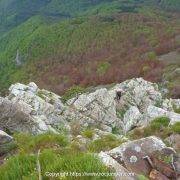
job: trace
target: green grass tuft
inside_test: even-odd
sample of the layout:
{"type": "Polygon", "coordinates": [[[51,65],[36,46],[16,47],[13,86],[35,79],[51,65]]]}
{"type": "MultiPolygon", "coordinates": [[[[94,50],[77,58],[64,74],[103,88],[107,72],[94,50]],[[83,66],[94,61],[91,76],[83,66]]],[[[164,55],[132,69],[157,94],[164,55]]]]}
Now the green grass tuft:
{"type": "Polygon", "coordinates": [[[42,134],[35,136],[34,136],[27,134],[17,134],[14,136],[15,138],[16,143],[18,147],[19,152],[23,153],[27,153],[36,152],[40,149],[51,148],[58,148],[67,146],[68,144],[67,138],[61,135],[57,134],[49,133],[44,133],[46,134],[42,134]]]}
{"type": "Polygon", "coordinates": [[[179,122],[175,123],[175,124],[171,126],[172,131],[175,133],[176,133],[180,134],[180,122],[179,122]]]}
{"type": "Polygon", "coordinates": [[[114,148],[122,144],[125,141],[122,141],[116,138],[116,136],[112,135],[107,135],[105,136],[104,136],[100,139],[98,139],[94,141],[89,144],[88,149],[91,152],[95,152],[106,151],[114,148]]]}
{"type": "Polygon", "coordinates": [[[87,129],[83,131],[82,134],[83,136],[87,138],[92,139],[93,135],[94,135],[94,131],[91,129],[87,129]]]}

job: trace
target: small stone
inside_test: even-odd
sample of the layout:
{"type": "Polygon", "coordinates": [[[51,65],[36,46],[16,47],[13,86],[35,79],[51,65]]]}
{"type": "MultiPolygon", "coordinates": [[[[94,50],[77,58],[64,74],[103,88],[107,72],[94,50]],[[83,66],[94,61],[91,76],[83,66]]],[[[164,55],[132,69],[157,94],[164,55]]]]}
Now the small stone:
{"type": "Polygon", "coordinates": [[[130,159],[130,163],[136,163],[137,161],[137,157],[135,156],[131,156],[130,159]]]}

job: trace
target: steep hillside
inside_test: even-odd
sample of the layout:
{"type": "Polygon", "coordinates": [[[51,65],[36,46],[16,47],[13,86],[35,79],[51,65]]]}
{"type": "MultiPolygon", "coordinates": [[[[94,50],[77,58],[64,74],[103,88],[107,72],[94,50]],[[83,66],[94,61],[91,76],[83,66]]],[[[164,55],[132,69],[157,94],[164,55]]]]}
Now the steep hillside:
{"type": "Polygon", "coordinates": [[[178,0],[161,0],[160,3],[161,6],[166,9],[179,11],[180,9],[180,1],[178,0]]]}
{"type": "MultiPolygon", "coordinates": [[[[38,82],[41,86],[52,90],[57,93],[61,93],[66,89],[74,85],[80,85],[84,87],[100,84],[107,84],[124,80],[128,78],[142,76],[149,80],[156,81],[162,80],[164,62],[156,60],[158,56],[169,52],[178,48],[180,42],[175,39],[179,33],[179,13],[170,13],[154,6],[162,4],[157,1],[137,1],[133,0],[129,1],[110,1],[106,0],[102,1],[54,1],[41,1],[22,3],[18,1],[0,1],[1,12],[5,13],[3,17],[7,19],[12,26],[0,25],[7,32],[1,33],[0,44],[0,82],[1,92],[5,92],[10,84],[17,81],[26,82],[30,80],[38,82]],[[15,60],[18,52],[18,58],[21,62],[21,67],[16,66],[15,60]],[[2,11],[2,7],[7,8],[9,11],[2,11]],[[11,20],[18,23],[13,24],[11,20]],[[13,18],[14,18],[18,18],[16,22],[13,18]],[[13,17],[7,18],[9,16],[13,17]]],[[[167,2],[162,3],[167,4],[167,2]]]]}

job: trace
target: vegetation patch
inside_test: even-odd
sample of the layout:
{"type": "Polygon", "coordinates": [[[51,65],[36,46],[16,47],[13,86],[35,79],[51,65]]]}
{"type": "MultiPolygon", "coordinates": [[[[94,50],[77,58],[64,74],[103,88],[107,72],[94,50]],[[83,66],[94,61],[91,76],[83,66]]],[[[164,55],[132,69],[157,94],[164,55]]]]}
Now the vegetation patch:
{"type": "Polygon", "coordinates": [[[70,88],[66,91],[66,93],[62,96],[62,100],[65,102],[70,99],[76,96],[85,92],[85,89],[83,87],[79,86],[74,86],[70,88]]]}
{"type": "Polygon", "coordinates": [[[151,121],[149,125],[143,128],[137,128],[133,130],[133,131],[129,133],[130,138],[133,139],[137,139],[145,137],[151,136],[153,135],[161,138],[164,139],[168,137],[173,132],[172,129],[169,125],[170,119],[166,117],[160,117],[156,118],[152,121],[151,121]]]}
{"type": "Polygon", "coordinates": [[[107,151],[112,149],[122,144],[124,141],[117,139],[116,136],[112,135],[107,135],[105,136],[104,136],[100,139],[98,139],[90,143],[88,149],[91,152],[96,152],[107,151]]]}
{"type": "MultiPolygon", "coordinates": [[[[59,154],[50,149],[46,149],[41,152],[39,157],[36,156],[38,155],[31,155],[23,154],[12,157],[7,161],[5,165],[0,166],[0,179],[6,180],[15,180],[26,179],[37,180],[38,178],[37,163],[37,159],[38,159],[41,167],[41,171],[40,173],[43,179],[49,179],[48,175],[47,177],[47,172],[61,173],[66,172],[75,172],[78,174],[76,175],[83,173],[83,172],[92,173],[107,173],[112,172],[106,167],[105,167],[95,155],[78,153],[78,154],[69,153],[59,154]]],[[[111,177],[99,176],[92,177],[87,175],[88,176],[80,177],[79,175],[79,179],[85,180],[86,179],[95,179],[112,179],[111,177]]],[[[68,176],[64,179],[71,179],[73,180],[75,178],[72,176],[68,176]]],[[[62,177],[58,177],[57,179],[60,178],[64,178],[62,177]]]]}
{"type": "Polygon", "coordinates": [[[66,137],[62,135],[50,133],[47,133],[38,135],[35,136],[27,134],[17,134],[14,136],[19,152],[23,153],[27,153],[36,152],[40,149],[51,148],[59,148],[64,147],[68,145],[68,141],[66,137]]]}
{"type": "Polygon", "coordinates": [[[84,137],[91,139],[93,138],[94,132],[92,129],[87,129],[83,131],[82,134],[84,137]]]}
{"type": "Polygon", "coordinates": [[[103,75],[107,72],[111,65],[109,62],[101,62],[98,66],[97,68],[97,72],[99,75],[103,75]]]}
{"type": "Polygon", "coordinates": [[[175,124],[171,126],[172,131],[175,133],[176,133],[180,134],[180,122],[176,122],[175,124]]]}

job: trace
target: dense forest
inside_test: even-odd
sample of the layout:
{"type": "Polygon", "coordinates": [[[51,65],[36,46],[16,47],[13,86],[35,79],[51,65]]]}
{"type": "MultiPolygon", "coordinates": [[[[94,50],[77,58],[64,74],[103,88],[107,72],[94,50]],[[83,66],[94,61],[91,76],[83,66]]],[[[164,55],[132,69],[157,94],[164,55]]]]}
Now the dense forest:
{"type": "Polygon", "coordinates": [[[22,1],[18,0],[0,0],[0,7],[0,82],[1,92],[5,93],[10,84],[17,81],[24,82],[35,81],[42,87],[52,90],[60,94],[73,85],[79,85],[84,87],[119,82],[129,78],[143,76],[145,79],[157,82],[162,81],[164,77],[171,81],[168,85],[173,94],[177,97],[177,76],[169,78],[169,74],[178,64],[172,65],[169,69],[162,61],[158,61],[158,57],[162,55],[178,49],[179,45],[179,14],[180,2],[177,0],[115,0],[111,1],[107,0],[63,0],[59,1],[55,0],[44,0],[32,1],[26,0],[22,1]],[[165,71],[167,75],[163,75],[165,71]]]}

